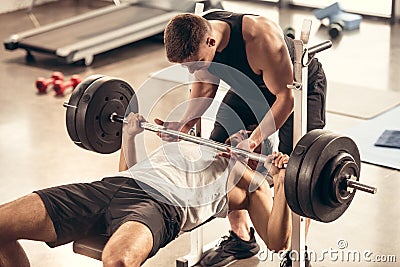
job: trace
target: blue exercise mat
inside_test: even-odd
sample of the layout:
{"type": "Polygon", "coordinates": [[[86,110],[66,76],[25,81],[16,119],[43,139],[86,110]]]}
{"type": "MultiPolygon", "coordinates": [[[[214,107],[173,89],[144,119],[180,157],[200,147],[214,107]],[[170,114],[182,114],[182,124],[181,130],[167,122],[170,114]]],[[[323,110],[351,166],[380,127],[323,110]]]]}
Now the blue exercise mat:
{"type": "Polygon", "coordinates": [[[362,161],[367,163],[400,170],[400,148],[396,148],[395,144],[392,143],[399,139],[395,132],[400,131],[400,105],[378,116],[364,122],[346,131],[345,134],[352,138],[356,143],[360,151],[362,161]]]}
{"type": "Polygon", "coordinates": [[[392,148],[396,148],[400,149],[400,131],[396,130],[385,130],[381,136],[379,138],[375,144],[375,146],[379,146],[392,148]]]}

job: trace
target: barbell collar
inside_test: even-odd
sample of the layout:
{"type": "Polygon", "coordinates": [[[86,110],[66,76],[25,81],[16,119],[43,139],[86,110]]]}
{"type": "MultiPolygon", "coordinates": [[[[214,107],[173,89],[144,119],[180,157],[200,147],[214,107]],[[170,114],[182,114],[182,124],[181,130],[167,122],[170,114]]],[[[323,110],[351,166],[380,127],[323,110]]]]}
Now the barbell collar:
{"type": "Polygon", "coordinates": [[[76,110],[77,106],[71,105],[70,106],[69,102],[64,102],[63,105],[64,108],[75,108],[76,110]]]}
{"type": "Polygon", "coordinates": [[[112,122],[116,122],[127,123],[127,121],[123,116],[119,116],[116,112],[113,112],[110,116],[110,121],[112,122]]]}
{"type": "Polygon", "coordinates": [[[364,184],[352,179],[354,177],[349,177],[351,178],[347,178],[347,187],[355,189],[368,193],[372,194],[376,194],[377,192],[377,188],[364,184]]]}

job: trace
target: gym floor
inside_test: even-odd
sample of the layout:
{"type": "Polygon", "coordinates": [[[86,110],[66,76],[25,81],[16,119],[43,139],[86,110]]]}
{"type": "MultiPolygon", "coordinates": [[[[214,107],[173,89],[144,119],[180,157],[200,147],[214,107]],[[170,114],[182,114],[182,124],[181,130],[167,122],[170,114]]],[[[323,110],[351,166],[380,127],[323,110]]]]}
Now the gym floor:
{"type": "MultiPolygon", "coordinates": [[[[69,97],[55,97],[53,93],[38,95],[33,84],[38,76],[49,77],[53,71],[61,71],[67,76],[78,74],[84,77],[97,73],[123,78],[137,89],[152,73],[171,65],[165,59],[162,44],[153,39],[148,39],[97,55],[89,68],[78,64],[67,65],[61,64],[54,58],[43,55],[35,55],[36,62],[26,62],[23,49],[12,52],[1,49],[0,72],[1,87],[0,106],[0,184],[0,203],[5,203],[40,188],[75,182],[93,181],[117,170],[119,154],[102,155],[83,150],[71,142],[66,131],[65,122],[65,109],[61,106],[69,97]]],[[[329,81],[327,105],[333,109],[327,113],[327,129],[341,133],[365,120],[351,114],[352,109],[373,109],[375,104],[389,95],[399,99],[400,89],[400,25],[391,26],[387,21],[363,19],[360,30],[345,33],[339,40],[334,41],[333,48],[318,55],[324,66],[329,81]],[[342,115],[334,110],[339,104],[350,109],[350,115],[342,115]],[[333,87],[348,88],[341,97],[333,97],[333,87]],[[359,102],[358,97],[365,99],[370,94],[369,102],[359,102]]],[[[398,266],[395,262],[373,262],[376,256],[381,256],[382,261],[392,255],[400,262],[400,209],[399,205],[400,171],[362,163],[361,181],[378,187],[378,194],[374,196],[358,193],[352,204],[343,216],[334,222],[327,224],[312,222],[308,239],[308,247],[319,257],[313,266],[398,266]],[[361,255],[360,261],[353,259],[354,252],[361,255]],[[340,250],[338,244],[347,243],[347,248],[340,250]],[[363,255],[370,257],[371,263],[363,255]]],[[[258,2],[224,1],[224,6],[227,10],[260,14],[273,18],[283,27],[291,25],[299,29],[304,18],[313,19],[312,43],[316,43],[329,38],[326,31],[308,10],[280,10],[276,7],[258,2]]],[[[34,267],[67,266],[101,266],[101,262],[73,253],[71,244],[52,249],[41,243],[30,241],[21,241],[34,267]]],[[[111,3],[99,1],[76,1],[64,0],[35,7],[34,14],[41,25],[77,15],[111,3]]],[[[175,259],[188,253],[190,249],[190,234],[184,234],[146,262],[143,266],[175,266],[175,259]]],[[[2,41],[12,34],[35,28],[25,10],[0,15],[1,35],[2,41]]],[[[228,233],[229,226],[226,219],[217,219],[205,226],[205,243],[213,241],[228,233]]],[[[276,254],[272,260],[270,254],[268,259],[261,261],[256,257],[236,262],[230,266],[279,266],[276,254]]],[[[183,100],[187,92],[182,91],[181,96],[183,100]]],[[[393,102],[381,104],[386,108],[393,102]]],[[[265,249],[263,242],[258,238],[259,244],[265,249]]]]}

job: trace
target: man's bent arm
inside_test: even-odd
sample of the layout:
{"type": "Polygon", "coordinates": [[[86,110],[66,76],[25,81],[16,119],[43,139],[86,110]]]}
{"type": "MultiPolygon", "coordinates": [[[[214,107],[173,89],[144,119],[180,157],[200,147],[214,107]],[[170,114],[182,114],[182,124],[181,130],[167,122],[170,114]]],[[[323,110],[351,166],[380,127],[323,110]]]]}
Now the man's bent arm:
{"type": "Polygon", "coordinates": [[[119,170],[118,168],[119,172],[120,172],[128,170],[128,169],[125,158],[123,149],[121,146],[120,154],[119,165],[119,170]]]}
{"type": "Polygon", "coordinates": [[[123,171],[128,169],[137,163],[136,146],[135,142],[135,138],[137,134],[144,130],[140,127],[140,122],[145,121],[143,117],[138,114],[130,113],[126,119],[128,123],[124,123],[123,127],[121,151],[119,165],[119,171],[123,171]]]}
{"type": "MultiPolygon", "coordinates": [[[[292,84],[293,80],[293,72],[289,52],[284,39],[282,31],[279,26],[272,22],[264,19],[262,22],[266,27],[256,27],[260,32],[256,33],[258,40],[254,40],[247,46],[249,61],[254,69],[260,72],[267,87],[276,97],[276,100],[257,128],[253,132],[249,139],[253,143],[257,146],[277,129],[281,128],[284,123],[288,118],[293,110],[294,104],[294,98],[292,90],[287,88],[287,84],[292,84]],[[275,128],[270,126],[275,124],[275,128]]],[[[249,25],[253,22],[250,20],[249,25]]]]}
{"type": "Polygon", "coordinates": [[[185,111],[178,125],[171,123],[166,122],[165,124],[163,121],[156,119],[156,123],[163,124],[165,127],[187,133],[196,123],[210,106],[215,96],[218,89],[219,83],[219,78],[211,74],[206,70],[201,69],[194,72],[195,80],[192,84],[190,93],[189,98],[189,102],[185,111]]]}
{"type": "Polygon", "coordinates": [[[137,162],[136,149],[135,142],[134,138],[130,140],[123,140],[121,148],[119,164],[119,170],[120,172],[128,170],[130,167],[134,166],[137,162]],[[125,147],[126,149],[123,148],[125,147]]]}
{"type": "MultiPolygon", "coordinates": [[[[245,186],[249,191],[249,204],[247,208],[254,225],[258,233],[270,250],[274,250],[276,251],[289,249],[291,242],[291,211],[286,201],[284,190],[284,185],[285,169],[279,169],[274,166],[268,166],[268,162],[266,168],[269,168],[269,175],[273,176],[274,184],[274,197],[273,204],[271,207],[272,201],[268,183],[264,182],[265,177],[256,171],[252,170],[247,166],[237,169],[243,172],[241,180],[246,180],[245,186]]],[[[288,155],[276,154],[279,155],[276,159],[284,158],[282,162],[287,163],[288,159],[288,155]]]]}

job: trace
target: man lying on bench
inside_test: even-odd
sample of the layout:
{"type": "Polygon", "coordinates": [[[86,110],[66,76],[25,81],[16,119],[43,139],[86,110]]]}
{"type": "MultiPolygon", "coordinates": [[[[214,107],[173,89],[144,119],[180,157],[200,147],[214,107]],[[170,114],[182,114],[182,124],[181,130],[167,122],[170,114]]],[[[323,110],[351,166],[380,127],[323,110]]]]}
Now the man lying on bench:
{"type": "MultiPolygon", "coordinates": [[[[228,159],[212,148],[197,145],[183,141],[164,144],[145,160],[136,163],[135,136],[144,130],[138,124],[145,119],[140,115],[131,113],[127,118],[128,123],[123,126],[121,160],[126,163],[129,170],[119,173],[117,177],[108,177],[96,182],[65,185],[40,190],[4,205],[0,206],[0,267],[20,267],[29,266],[29,260],[17,240],[28,239],[46,242],[51,248],[91,235],[107,234],[111,237],[103,249],[102,258],[104,266],[139,266],[160,249],[176,238],[181,231],[188,231],[214,217],[226,216],[229,210],[247,209],[257,232],[269,248],[276,251],[289,248],[291,232],[291,220],[290,211],[285,199],[283,183],[285,170],[278,168],[288,161],[288,156],[280,153],[274,153],[272,164],[266,163],[274,183],[274,196],[264,176],[250,168],[254,162],[245,164],[234,155],[228,159]]],[[[231,137],[232,142],[236,143],[246,138],[240,132],[231,137]]]]}

